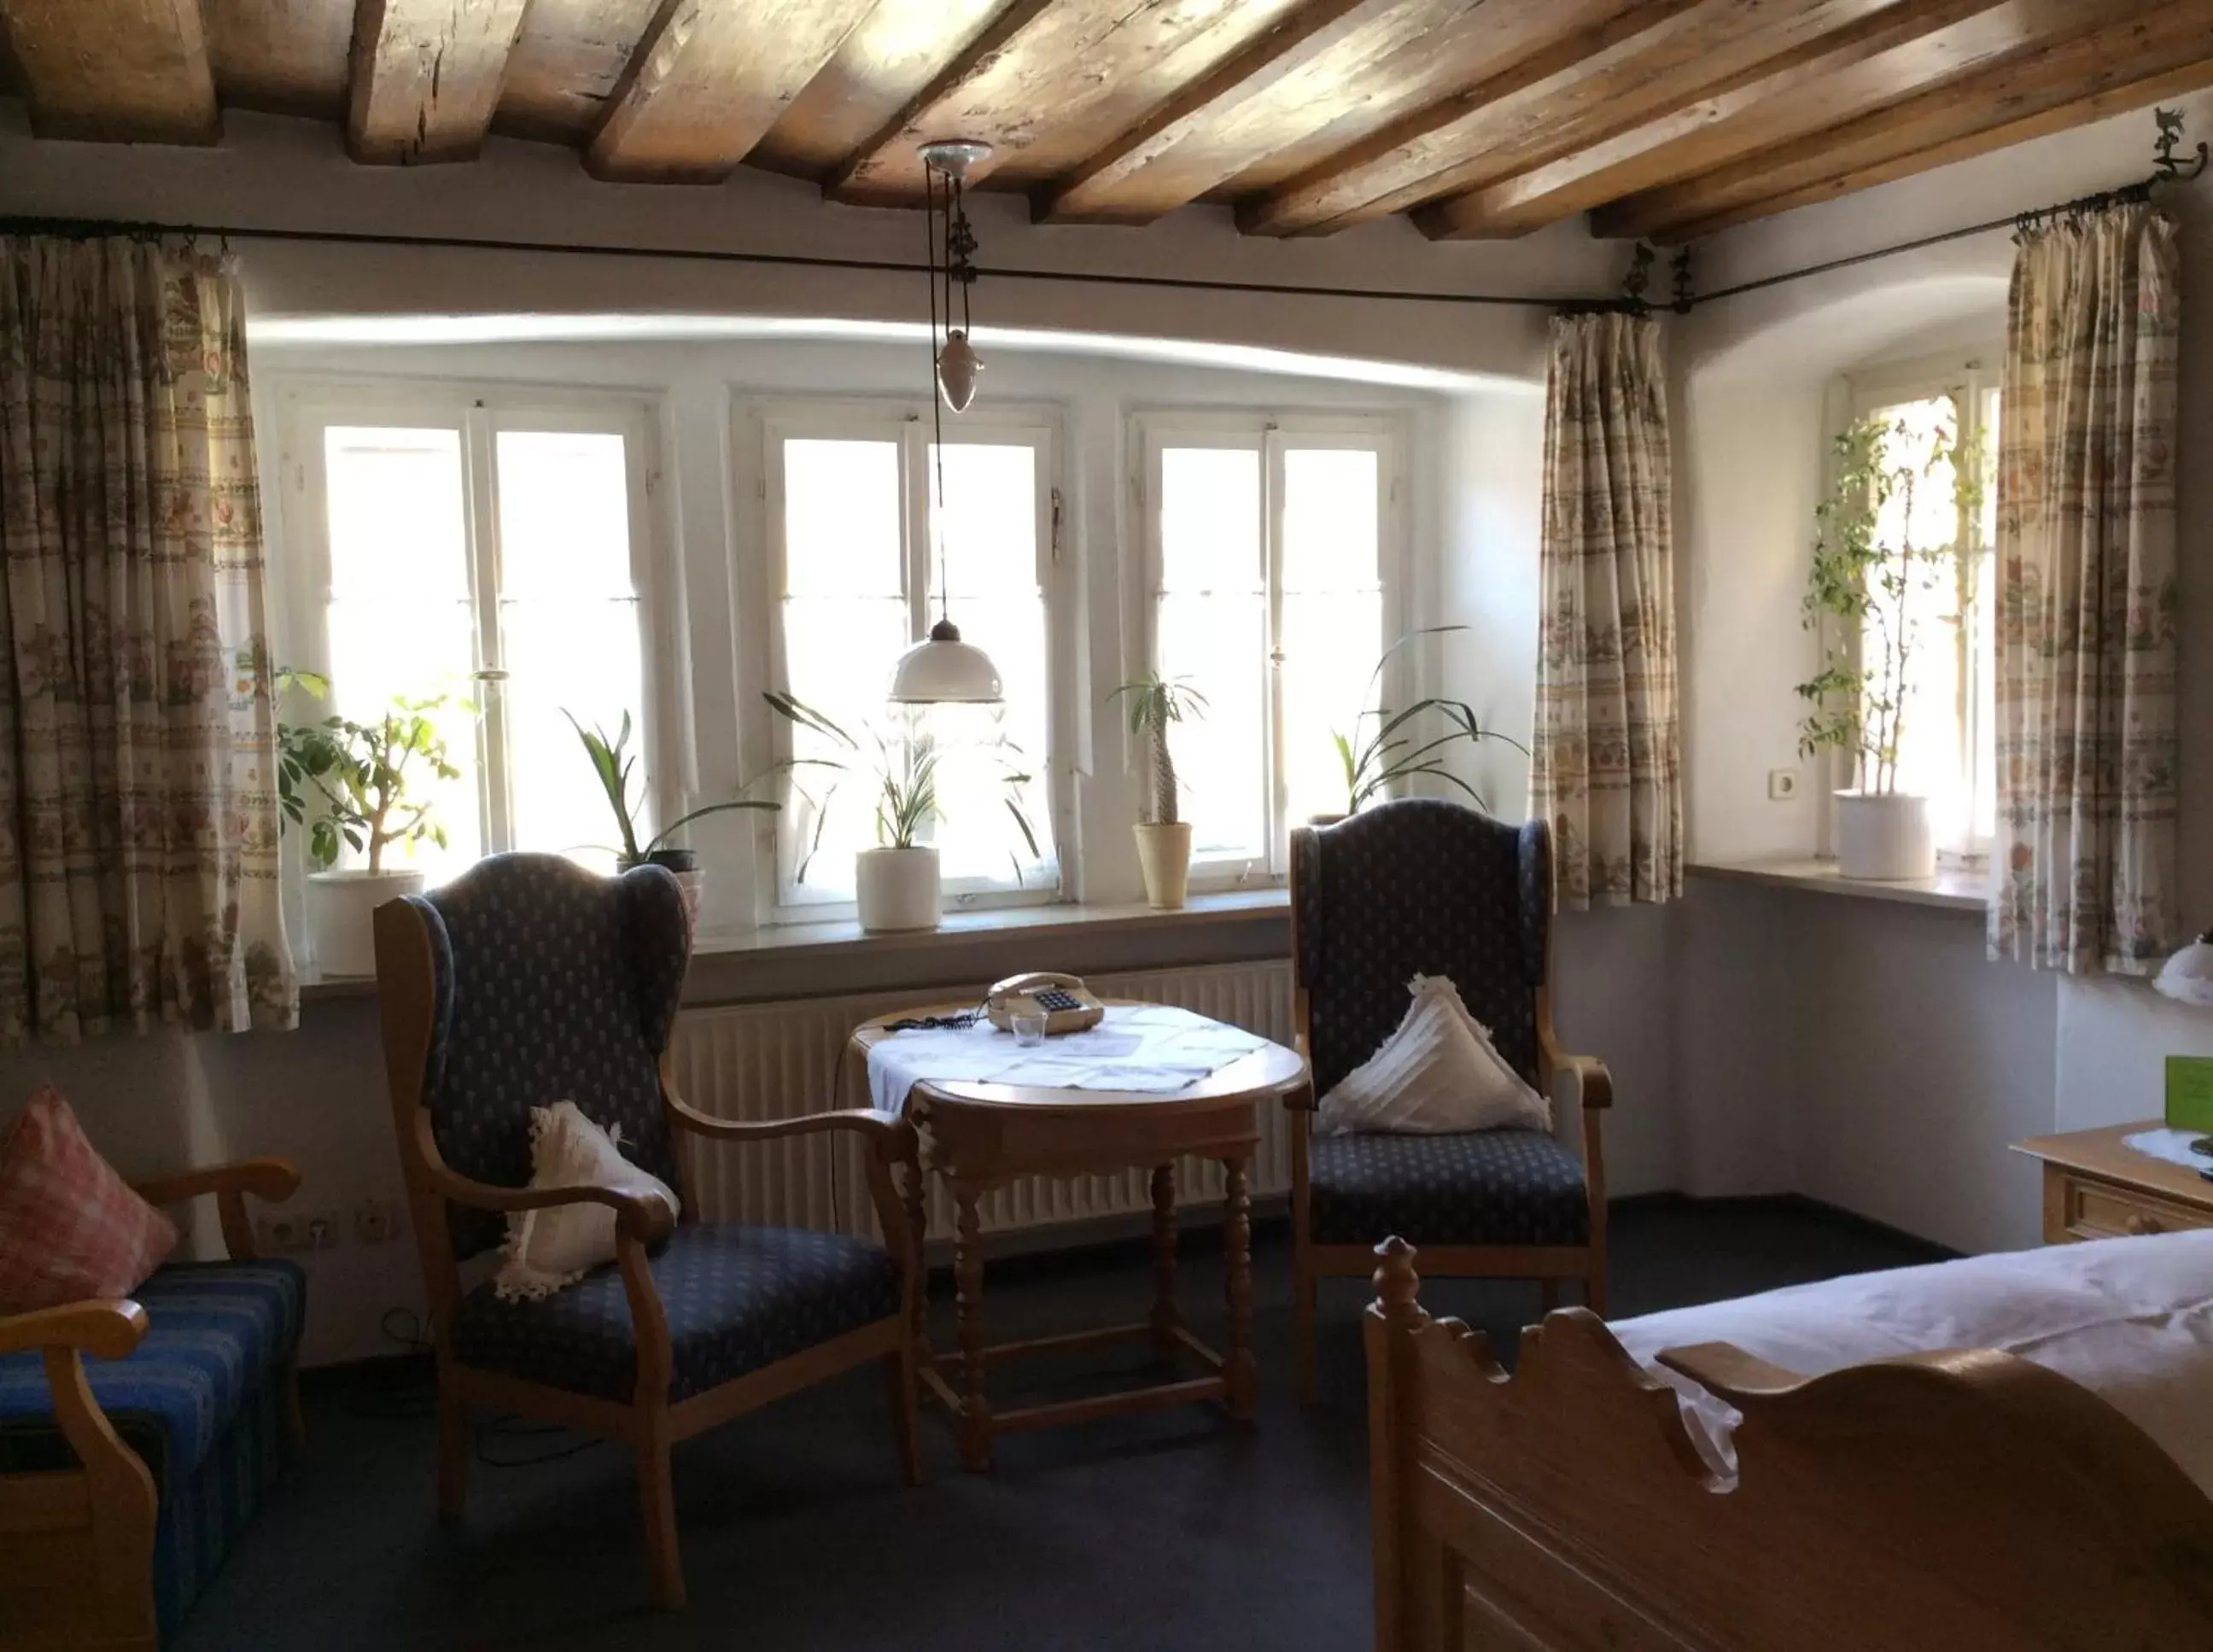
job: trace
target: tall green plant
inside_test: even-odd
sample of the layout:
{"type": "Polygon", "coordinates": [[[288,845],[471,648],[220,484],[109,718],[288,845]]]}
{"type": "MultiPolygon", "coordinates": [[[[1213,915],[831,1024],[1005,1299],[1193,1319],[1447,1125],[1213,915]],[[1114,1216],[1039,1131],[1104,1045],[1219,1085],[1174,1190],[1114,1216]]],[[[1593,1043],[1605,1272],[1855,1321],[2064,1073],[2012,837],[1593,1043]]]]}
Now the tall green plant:
{"type": "Polygon", "coordinates": [[[1146,744],[1150,781],[1149,791],[1140,809],[1146,825],[1179,824],[1179,782],[1167,739],[1169,728],[1186,716],[1203,716],[1208,703],[1204,694],[1183,678],[1169,680],[1150,671],[1119,686],[1109,697],[1110,701],[1126,698],[1125,711],[1131,735],[1146,744]]]}
{"type": "MultiPolygon", "coordinates": [[[[390,710],[374,723],[332,716],[308,724],[278,722],[276,741],[278,796],[284,820],[308,831],[308,858],[320,869],[334,866],[344,846],[366,854],[369,872],[381,873],[387,850],[429,840],[442,849],[448,842],[444,826],[435,819],[433,801],[413,794],[424,783],[459,778],[436,723],[438,713],[474,708],[443,694],[422,698],[396,698],[390,710]],[[308,816],[311,800],[322,805],[311,820],[308,816]]],[[[321,674],[280,667],[273,679],[279,695],[296,688],[319,700],[327,698],[331,684],[321,674]]]]}
{"type": "MultiPolygon", "coordinates": [[[[783,690],[764,691],[763,698],[772,711],[794,725],[821,734],[846,755],[825,758],[791,758],[777,765],[789,772],[814,814],[812,831],[796,873],[796,881],[803,883],[821,840],[832,803],[844,782],[858,774],[869,783],[877,842],[885,848],[915,848],[930,821],[940,815],[938,785],[941,754],[934,736],[911,721],[898,729],[868,728],[869,747],[832,718],[783,690]],[[817,796],[801,783],[798,776],[804,770],[818,770],[836,777],[817,796]]],[[[1021,802],[1020,791],[1033,777],[1011,762],[1003,762],[1005,808],[1033,860],[1041,858],[1040,844],[1021,802]]]]}
{"type": "Polygon", "coordinates": [[[720,813],[742,809],[777,812],[781,805],[772,801],[736,798],[710,804],[682,814],[641,844],[637,835],[637,812],[643,796],[634,804],[631,798],[631,780],[637,759],[626,751],[632,731],[631,716],[625,710],[617,735],[610,741],[600,725],[587,729],[571,712],[563,711],[576,730],[618,823],[620,843],[615,852],[619,869],[625,870],[649,862],[675,832],[692,822],[720,813]]]}
{"type": "MultiPolygon", "coordinates": [[[[1380,704],[1359,710],[1348,730],[1331,730],[1331,738],[1340,761],[1347,799],[1345,813],[1355,814],[1402,780],[1418,775],[1436,777],[1460,790],[1487,813],[1487,802],[1466,782],[1445,765],[1444,757],[1454,746],[1500,739],[1527,755],[1527,748],[1512,737],[1484,727],[1466,702],[1428,696],[1394,710],[1380,704]],[[1421,723],[1430,713],[1436,719],[1425,731],[1421,723]]],[[[1417,637],[1465,631],[1465,625],[1424,627],[1406,634],[1384,651],[1370,674],[1363,699],[1379,698],[1381,676],[1393,656],[1417,637]]]]}
{"type": "Polygon", "coordinates": [[[1834,475],[1829,494],[1816,506],[1817,533],[1802,608],[1805,628],[1831,631],[1820,670],[1795,691],[1812,708],[1801,725],[1800,753],[1810,757],[1826,750],[1850,754],[1856,785],[1881,796],[1893,793],[1910,705],[1912,661],[1923,639],[1913,595],[1935,588],[1946,569],[1958,566],[1959,530],[1940,543],[1923,545],[1915,539],[1917,502],[1946,466],[1952,468],[1955,525],[1969,516],[1980,490],[1972,455],[1959,438],[1956,417],[1941,426],[1924,456],[1911,452],[1912,431],[1905,421],[1876,415],[1856,420],[1834,442],[1834,475]]]}

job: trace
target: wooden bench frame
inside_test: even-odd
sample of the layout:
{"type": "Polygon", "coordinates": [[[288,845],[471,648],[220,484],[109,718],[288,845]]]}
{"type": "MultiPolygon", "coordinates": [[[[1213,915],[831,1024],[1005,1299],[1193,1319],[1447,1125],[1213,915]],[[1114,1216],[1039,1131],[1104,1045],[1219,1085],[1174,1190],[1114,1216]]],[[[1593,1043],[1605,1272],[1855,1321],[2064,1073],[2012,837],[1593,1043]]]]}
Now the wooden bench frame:
{"type": "MultiPolygon", "coordinates": [[[[118,1433],[93,1396],[82,1358],[122,1359],[136,1349],[148,1329],[148,1314],[136,1301],[91,1300],[0,1319],[0,1355],[40,1352],[59,1429],[79,1460],[80,1468],[0,1475],[0,1652],[50,1652],[97,1648],[105,1652],[155,1652],[159,1641],[151,1571],[160,1509],[152,1472],[118,1433]]],[[[229,1259],[251,1261],[258,1255],[245,1196],[280,1203],[298,1191],[301,1173],[286,1160],[262,1158],[141,1182],[135,1189],[148,1203],[165,1206],[212,1194],[229,1259]]],[[[295,1360],[283,1369],[280,1378],[285,1424],[296,1450],[304,1440],[295,1360]]]]}

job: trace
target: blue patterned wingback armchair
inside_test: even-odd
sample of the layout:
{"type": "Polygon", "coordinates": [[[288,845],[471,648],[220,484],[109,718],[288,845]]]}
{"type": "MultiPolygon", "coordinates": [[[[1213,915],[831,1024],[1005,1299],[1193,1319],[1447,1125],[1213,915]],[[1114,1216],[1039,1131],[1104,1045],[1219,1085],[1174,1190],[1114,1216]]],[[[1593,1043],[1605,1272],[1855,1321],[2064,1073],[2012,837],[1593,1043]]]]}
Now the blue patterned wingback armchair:
{"type": "Polygon", "coordinates": [[[762,1124],[716,1119],[695,1112],[674,1094],[666,1059],[691,943],[681,891],[671,874],[652,866],[601,879],[553,855],[493,856],[436,893],[389,903],[376,912],[375,939],[387,1075],[429,1303],[439,1372],[439,1489],[442,1516],[461,1514],[472,1407],[517,1412],[609,1436],[634,1448],[655,1596],[671,1608],[685,1595],[668,1474],[671,1444],[854,1364],[881,1358],[890,1372],[902,1459],[911,1480],[922,1476],[914,1421],[914,1271],[907,1221],[893,1178],[895,1166],[915,1172],[911,1127],[870,1111],[826,1112],[762,1124]],[[677,1131],[731,1143],[838,1130],[866,1137],[870,1190],[893,1251],[845,1235],[697,1221],[680,1179],[677,1131]],[[500,1245],[509,1213],[587,1201],[616,1211],[618,1259],[540,1301],[501,1301],[488,1281],[464,1292],[457,1264],[500,1245]],[[530,1189],[530,1110],[567,1100],[616,1137],[626,1155],[675,1189],[686,1210],[672,1232],[661,1205],[605,1186],[530,1189]]]}
{"type": "Polygon", "coordinates": [[[1599,1112],[1611,1103],[1611,1080],[1596,1059],[1562,1054],[1552,1035],[1548,995],[1552,876],[1549,826],[1540,820],[1515,827],[1446,799],[1393,800],[1326,827],[1297,829],[1292,836],[1291,888],[1298,1021],[1314,1085],[1294,1119],[1294,1205],[1299,1383],[1302,1395],[1313,1393],[1314,1301],[1321,1276],[1370,1274],[1375,1243],[1395,1234],[1417,1245],[1424,1274],[1532,1277],[1544,1282],[1549,1306],[1560,1277],[1581,1277],[1592,1307],[1603,1311],[1604,1208],[1599,1112]],[[1498,1130],[1448,1135],[1314,1135],[1308,1107],[1371,1056],[1402,1021],[1415,974],[1448,976],[1503,1057],[1543,1094],[1563,1070],[1577,1076],[1582,1140],[1555,1096],[1557,1131],[1498,1130]]]}

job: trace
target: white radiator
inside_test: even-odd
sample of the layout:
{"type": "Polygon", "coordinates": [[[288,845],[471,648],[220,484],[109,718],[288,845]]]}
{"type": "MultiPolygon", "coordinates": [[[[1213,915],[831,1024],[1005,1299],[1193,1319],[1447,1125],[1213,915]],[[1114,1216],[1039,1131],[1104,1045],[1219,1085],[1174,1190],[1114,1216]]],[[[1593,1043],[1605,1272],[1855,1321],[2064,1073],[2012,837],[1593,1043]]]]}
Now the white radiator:
{"type": "MultiPolygon", "coordinates": [[[[845,1063],[847,1039],[858,1022],[888,1011],[970,996],[964,989],[937,989],[685,1011],[675,1026],[671,1054],[679,1092],[693,1107],[717,1118],[765,1121],[866,1103],[865,1080],[845,1063]]],[[[688,1189],[701,1218],[814,1228],[874,1237],[877,1231],[857,1143],[840,1134],[754,1143],[714,1144],[687,1137],[683,1167],[688,1189]]],[[[1183,1006],[1288,1045],[1293,1039],[1291,966],[1280,960],[1090,977],[1088,983],[1100,994],[1183,1006]]],[[[1061,1180],[1029,1179],[1001,1189],[979,1210],[986,1233],[1035,1232],[1149,1211],[1148,1172],[1132,1171],[1061,1180]]],[[[1288,1191],[1290,1149],[1280,1106],[1259,1108],[1260,1144],[1250,1171],[1255,1198],[1288,1191]]],[[[1222,1198],[1221,1167],[1185,1161],[1177,1167],[1179,1204],[1206,1204],[1222,1198]]],[[[951,1200],[932,1178],[930,1237],[950,1238],[953,1221],[951,1200]]]]}

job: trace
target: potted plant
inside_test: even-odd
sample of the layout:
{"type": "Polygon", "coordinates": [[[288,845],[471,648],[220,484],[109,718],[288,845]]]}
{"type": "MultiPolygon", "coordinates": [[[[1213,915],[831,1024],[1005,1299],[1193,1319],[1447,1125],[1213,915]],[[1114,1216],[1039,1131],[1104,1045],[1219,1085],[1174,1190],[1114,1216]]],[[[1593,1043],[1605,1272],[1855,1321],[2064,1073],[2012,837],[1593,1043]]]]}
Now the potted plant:
{"type": "Polygon", "coordinates": [[[1151,783],[1141,799],[1141,820],[1133,826],[1149,906],[1175,910],[1186,905],[1192,841],[1192,826],[1180,819],[1178,781],[1167,739],[1168,728],[1187,716],[1203,716],[1207,704],[1204,696],[1185,679],[1167,680],[1150,672],[1119,686],[1109,699],[1126,698],[1127,724],[1132,737],[1143,741],[1151,783]]]}
{"type": "Polygon", "coordinates": [[[1952,429],[1939,430],[1923,457],[1911,454],[1908,425],[1874,415],[1856,421],[1836,439],[1833,485],[1816,509],[1818,529],[1803,608],[1805,628],[1831,630],[1820,671],[1795,688],[1812,710],[1801,725],[1800,753],[1808,758],[1826,751],[1850,754],[1854,783],[1836,792],[1838,858],[1844,876],[1874,881],[1911,880],[1934,874],[1935,852],[1926,798],[1898,789],[1899,758],[1911,700],[1911,664],[1922,635],[1912,596],[1930,589],[1954,559],[1956,538],[1926,546],[1915,539],[1917,493],[1942,466],[1953,465],[1960,500],[1972,503],[1968,458],[1952,429]]]}
{"type": "MultiPolygon", "coordinates": [[[[1397,783],[1418,774],[1436,777],[1459,789],[1487,814],[1487,802],[1471,784],[1444,765],[1448,748],[1461,743],[1472,746],[1493,739],[1503,741],[1528,756],[1527,747],[1510,736],[1484,727],[1466,702],[1429,696],[1395,711],[1380,704],[1358,712],[1349,731],[1332,730],[1331,735],[1342,769],[1347,802],[1343,813],[1314,815],[1312,824],[1330,825],[1387,796],[1397,783]],[[1443,731],[1425,738],[1419,721],[1432,712],[1442,723],[1443,731]]],[[[1425,626],[1405,635],[1383,652],[1369,677],[1366,698],[1376,698],[1385,668],[1394,655],[1417,637],[1465,631],[1466,625],[1425,626]]]]}
{"type": "MultiPolygon", "coordinates": [[[[413,795],[424,784],[460,777],[436,723],[436,713],[466,708],[448,696],[396,699],[381,719],[367,724],[333,715],[314,723],[278,725],[276,741],[279,802],[285,820],[307,830],[307,856],[315,869],[308,879],[307,912],[317,966],[326,977],[375,973],[372,913],[383,902],[423,890],[423,872],[387,867],[387,852],[426,841],[445,847],[446,830],[435,818],[433,802],[413,795]],[[338,869],[336,864],[345,849],[366,856],[365,867],[338,869]],[[309,815],[310,797],[320,806],[309,815]]],[[[276,674],[279,692],[296,686],[320,701],[328,696],[329,680],[319,674],[284,668],[276,674]]]]}
{"type": "Polygon", "coordinates": [[[611,741],[600,726],[586,728],[572,713],[563,711],[576,732],[617,821],[620,842],[613,850],[618,872],[648,864],[660,865],[675,875],[684,893],[687,911],[697,926],[704,880],[694,850],[671,846],[667,840],[690,823],[716,814],[741,809],[776,812],[781,806],[773,801],[734,798],[706,805],[681,815],[641,844],[637,836],[637,807],[631,798],[631,777],[637,759],[626,751],[633,724],[628,710],[624,711],[618,733],[611,741]]]}
{"type": "MultiPolygon", "coordinates": [[[[829,716],[783,691],[765,691],[763,698],[780,717],[823,735],[848,756],[788,759],[779,766],[796,776],[802,769],[820,769],[842,777],[861,771],[871,783],[877,847],[859,851],[856,858],[856,900],[858,923],[865,931],[880,932],[935,928],[939,921],[942,883],[938,850],[923,837],[940,813],[939,781],[941,754],[936,741],[912,718],[893,730],[871,728],[869,750],[829,716]]],[[[1007,808],[1033,859],[1039,856],[1038,840],[1020,802],[1020,789],[1031,777],[1009,763],[1003,776],[1007,808]]],[[[839,785],[835,780],[820,798],[803,792],[814,814],[811,836],[796,875],[804,882],[839,785]]]]}

